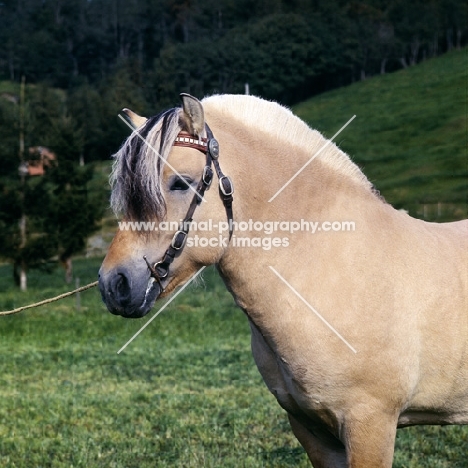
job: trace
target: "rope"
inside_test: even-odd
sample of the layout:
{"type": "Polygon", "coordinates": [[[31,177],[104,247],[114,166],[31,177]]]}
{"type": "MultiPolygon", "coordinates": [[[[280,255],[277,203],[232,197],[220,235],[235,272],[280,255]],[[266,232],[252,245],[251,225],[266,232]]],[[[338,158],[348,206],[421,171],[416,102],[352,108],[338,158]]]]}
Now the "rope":
{"type": "Polygon", "coordinates": [[[27,309],[41,306],[49,303],[54,302],[80,292],[97,286],[98,280],[94,282],[76,289],[72,291],[67,292],[52,298],[47,299],[39,302],[27,305],[14,309],[0,312],[0,316],[3,316],[15,314],[27,309]]]}

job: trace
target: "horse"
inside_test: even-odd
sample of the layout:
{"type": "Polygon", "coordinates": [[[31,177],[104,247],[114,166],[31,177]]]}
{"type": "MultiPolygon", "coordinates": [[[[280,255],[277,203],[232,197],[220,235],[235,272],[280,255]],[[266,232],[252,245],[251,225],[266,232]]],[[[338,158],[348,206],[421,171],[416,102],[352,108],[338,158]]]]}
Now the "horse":
{"type": "Polygon", "coordinates": [[[178,287],[187,283],[204,265],[215,265],[225,284],[249,321],[253,358],[267,386],[287,414],[292,429],[314,467],[391,468],[397,427],[425,424],[468,424],[468,220],[437,224],[415,219],[387,203],[348,155],[281,105],[248,95],[214,95],[201,100],[182,93],[182,105],[148,119],[123,110],[134,130],[115,156],[111,179],[111,206],[126,221],[140,222],[140,226],[156,226],[148,230],[118,230],[99,271],[99,289],[110,313],[129,318],[143,317],[158,299],[168,296],[178,287]],[[337,229],[350,222],[355,229],[337,229]],[[218,190],[210,190],[212,180],[218,183],[218,190]],[[308,226],[315,222],[314,233],[308,226]]]}

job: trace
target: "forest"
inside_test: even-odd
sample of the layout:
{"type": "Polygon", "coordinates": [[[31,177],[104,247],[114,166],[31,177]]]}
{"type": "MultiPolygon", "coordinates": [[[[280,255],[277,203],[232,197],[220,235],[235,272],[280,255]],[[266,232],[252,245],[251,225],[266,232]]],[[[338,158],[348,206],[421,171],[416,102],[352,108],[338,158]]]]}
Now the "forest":
{"type": "Polygon", "coordinates": [[[378,74],[400,69],[466,44],[468,39],[468,4],[462,0],[418,0],[411,2],[403,0],[151,0],[4,0],[0,5],[0,79],[18,83],[24,75],[27,83],[62,89],[65,113],[81,134],[86,160],[107,159],[121,142],[123,129],[116,129],[115,116],[124,104],[143,113],[154,113],[177,102],[179,92],[188,92],[199,97],[215,93],[243,93],[247,82],[252,94],[291,105],[318,93],[378,74]]]}
{"type": "Polygon", "coordinates": [[[67,262],[70,257],[82,250],[86,236],[96,229],[106,203],[105,184],[95,178],[95,162],[107,161],[118,148],[129,131],[116,116],[124,106],[149,116],[178,103],[179,92],[188,92],[198,97],[216,93],[244,93],[248,83],[249,93],[290,106],[314,95],[380,74],[390,73],[464,46],[468,41],[468,4],[463,0],[362,0],[2,0],[0,5],[0,157],[2,164],[0,179],[0,257],[14,263],[16,272],[36,267],[49,268],[51,258],[67,262]],[[34,148],[44,147],[54,154],[54,161],[41,177],[18,177],[18,166],[42,157],[34,148]],[[94,190],[89,190],[89,182],[94,180],[94,190]],[[22,222],[28,218],[27,232],[22,222]]]}

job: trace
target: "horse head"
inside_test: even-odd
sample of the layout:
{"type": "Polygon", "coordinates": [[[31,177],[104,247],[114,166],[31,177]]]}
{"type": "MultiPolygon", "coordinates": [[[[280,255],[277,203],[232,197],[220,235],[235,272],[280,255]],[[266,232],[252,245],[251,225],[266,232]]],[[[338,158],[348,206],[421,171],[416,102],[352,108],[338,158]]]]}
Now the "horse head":
{"type": "MultiPolygon", "coordinates": [[[[204,265],[216,263],[222,255],[226,245],[227,232],[215,242],[193,243],[186,247],[189,229],[193,226],[192,219],[199,225],[204,221],[216,226],[227,219],[232,220],[232,181],[221,172],[218,160],[218,144],[206,123],[202,104],[190,95],[182,94],[182,107],[169,110],[149,119],[142,117],[127,109],[123,111],[134,130],[115,157],[111,179],[112,189],[111,204],[115,212],[122,216],[118,231],[103,262],[99,274],[99,285],[102,297],[110,312],[129,318],[138,318],[146,315],[157,299],[165,296],[184,283],[204,265]],[[211,182],[217,176],[219,183],[219,195],[210,190],[211,182]]],[[[204,230],[203,236],[211,235],[204,230]]]]}

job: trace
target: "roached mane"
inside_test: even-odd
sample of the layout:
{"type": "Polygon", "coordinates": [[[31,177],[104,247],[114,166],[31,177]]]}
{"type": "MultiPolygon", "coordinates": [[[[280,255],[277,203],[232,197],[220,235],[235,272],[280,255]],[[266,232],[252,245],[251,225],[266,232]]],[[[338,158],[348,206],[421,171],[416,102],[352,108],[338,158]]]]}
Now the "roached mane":
{"type": "MultiPolygon", "coordinates": [[[[181,116],[183,112],[181,108],[174,108],[150,118],[138,131],[134,131],[116,154],[110,179],[112,189],[111,206],[117,216],[140,221],[160,220],[164,218],[166,211],[165,199],[161,190],[162,164],[168,157],[176,137],[183,128],[181,116]]],[[[275,103],[251,96],[233,95],[214,95],[203,100],[201,104],[225,120],[239,119],[250,128],[258,127],[274,135],[278,142],[287,142],[290,147],[299,146],[305,149],[312,155],[320,149],[327,140],[317,131],[312,129],[287,109],[275,103]]],[[[332,143],[320,154],[320,160],[333,170],[352,178],[374,192],[372,185],[358,167],[348,156],[332,143]]]]}
{"type": "MultiPolygon", "coordinates": [[[[310,127],[288,109],[277,103],[265,100],[254,96],[238,95],[214,95],[203,99],[202,103],[207,113],[210,108],[227,121],[234,119],[242,121],[249,129],[258,128],[276,138],[278,142],[291,148],[297,146],[307,151],[312,157],[327,141],[320,132],[310,127]]],[[[353,179],[369,189],[373,190],[373,186],[357,165],[332,141],[320,155],[320,161],[327,165],[330,169],[353,179]]]]}
{"type": "Polygon", "coordinates": [[[120,150],[114,156],[114,161],[110,181],[112,189],[111,200],[111,206],[115,214],[129,219],[141,221],[149,221],[155,217],[159,220],[163,219],[166,213],[166,206],[161,187],[162,170],[163,162],[167,159],[177,135],[182,129],[180,119],[181,108],[174,108],[152,117],[140,128],[134,131],[124,143],[120,150]]]}

